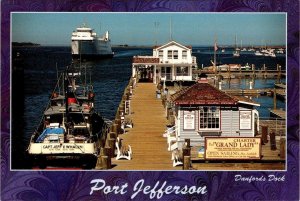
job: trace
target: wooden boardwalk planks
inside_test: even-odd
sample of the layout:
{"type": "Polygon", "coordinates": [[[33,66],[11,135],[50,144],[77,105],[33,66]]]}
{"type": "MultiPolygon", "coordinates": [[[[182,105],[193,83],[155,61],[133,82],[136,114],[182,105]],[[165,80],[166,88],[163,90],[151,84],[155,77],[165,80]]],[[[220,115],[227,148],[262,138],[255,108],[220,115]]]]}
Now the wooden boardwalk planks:
{"type": "Polygon", "coordinates": [[[112,159],[113,170],[178,170],[183,168],[181,167],[172,168],[171,152],[167,152],[167,139],[162,136],[166,128],[167,121],[165,117],[165,112],[161,100],[156,98],[156,86],[152,83],[138,83],[131,101],[131,110],[132,114],[128,117],[133,121],[133,128],[129,129],[125,134],[118,135],[123,140],[123,144],[131,145],[133,153],[133,157],[132,160],[118,160],[112,159]]]}

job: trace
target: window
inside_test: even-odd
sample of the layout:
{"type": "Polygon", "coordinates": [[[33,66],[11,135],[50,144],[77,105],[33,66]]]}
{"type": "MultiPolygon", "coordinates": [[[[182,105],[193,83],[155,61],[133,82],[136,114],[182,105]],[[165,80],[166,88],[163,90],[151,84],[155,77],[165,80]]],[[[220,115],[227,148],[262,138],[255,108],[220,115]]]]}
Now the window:
{"type": "Polygon", "coordinates": [[[173,55],[173,57],[174,59],[178,59],[178,50],[174,50],[173,55]]]}
{"type": "Polygon", "coordinates": [[[199,130],[208,130],[208,129],[212,130],[216,130],[220,129],[220,111],[219,107],[211,106],[203,106],[205,107],[201,107],[199,113],[199,130]]]}
{"type": "Polygon", "coordinates": [[[172,59],[172,50],[168,50],[168,59],[172,59]]]}
{"type": "Polygon", "coordinates": [[[188,51],[184,50],[182,52],[182,59],[187,59],[187,52],[188,51]]]}
{"type": "Polygon", "coordinates": [[[159,56],[158,54],[159,58],[159,59],[163,59],[163,50],[159,50],[159,56]]]}
{"type": "Polygon", "coordinates": [[[176,76],[188,76],[189,75],[188,72],[188,67],[176,67],[176,76]]]}

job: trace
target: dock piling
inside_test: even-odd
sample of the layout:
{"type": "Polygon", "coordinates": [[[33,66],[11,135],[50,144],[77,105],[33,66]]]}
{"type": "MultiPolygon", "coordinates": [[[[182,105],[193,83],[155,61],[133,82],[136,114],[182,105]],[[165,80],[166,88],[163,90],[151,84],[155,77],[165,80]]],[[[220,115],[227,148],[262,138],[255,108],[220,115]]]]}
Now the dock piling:
{"type": "Polygon", "coordinates": [[[191,156],[184,156],[183,161],[183,170],[189,170],[190,169],[191,161],[191,156]]]}
{"type": "Polygon", "coordinates": [[[269,135],[270,135],[270,146],[271,150],[276,150],[277,149],[276,146],[275,132],[272,130],[269,135]]]}
{"type": "Polygon", "coordinates": [[[280,154],[279,155],[281,159],[285,159],[286,144],[286,139],[285,138],[281,138],[280,141],[280,154]]]}
{"type": "Polygon", "coordinates": [[[263,125],[261,126],[262,128],[262,134],[261,138],[262,136],[262,142],[265,143],[263,144],[268,143],[267,134],[268,136],[268,126],[263,125]]]}

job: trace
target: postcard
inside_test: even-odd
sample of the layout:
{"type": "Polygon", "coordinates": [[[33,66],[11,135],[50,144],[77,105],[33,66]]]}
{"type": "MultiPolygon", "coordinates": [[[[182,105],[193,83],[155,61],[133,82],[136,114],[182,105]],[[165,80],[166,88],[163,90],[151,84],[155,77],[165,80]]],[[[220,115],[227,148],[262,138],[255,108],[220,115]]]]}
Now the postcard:
{"type": "Polygon", "coordinates": [[[44,2],[32,0],[27,2],[9,1],[2,2],[3,17],[2,22],[2,130],[1,167],[2,173],[1,200],[235,200],[299,200],[299,140],[297,136],[299,132],[299,60],[297,52],[299,45],[299,11],[283,3],[272,1],[229,2],[220,0],[212,2],[180,1],[169,3],[165,1],[76,2],[44,2]]]}

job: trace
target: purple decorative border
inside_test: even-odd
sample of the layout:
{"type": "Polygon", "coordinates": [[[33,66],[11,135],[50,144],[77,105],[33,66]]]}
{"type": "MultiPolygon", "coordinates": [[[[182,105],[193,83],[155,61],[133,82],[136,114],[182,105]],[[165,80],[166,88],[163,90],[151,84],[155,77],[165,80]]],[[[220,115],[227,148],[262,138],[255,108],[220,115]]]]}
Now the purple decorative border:
{"type": "MultiPolygon", "coordinates": [[[[136,182],[141,179],[145,179],[145,184],[153,186],[159,181],[167,181],[168,185],[207,186],[207,193],[202,195],[194,194],[174,194],[164,195],[161,200],[299,200],[299,1],[295,0],[208,0],[171,0],[167,1],[159,0],[130,0],[126,1],[116,0],[93,0],[89,1],[83,0],[1,0],[1,7],[1,45],[1,57],[2,61],[1,82],[1,146],[1,200],[130,200],[131,190],[123,195],[105,194],[100,191],[90,195],[92,179],[104,179],[108,185],[117,185],[128,184],[128,189],[132,189],[136,182]],[[140,171],[136,172],[119,172],[115,171],[105,172],[98,171],[84,172],[42,172],[10,171],[10,107],[10,43],[10,15],[12,11],[51,12],[111,12],[189,12],[286,12],[288,17],[288,47],[287,56],[288,82],[287,143],[287,172],[210,172],[200,171],[178,172],[140,171]],[[271,174],[285,178],[285,182],[234,182],[236,173],[244,176],[267,177],[271,174]]],[[[139,200],[149,200],[149,195],[140,194],[135,198],[139,200]]]]}

